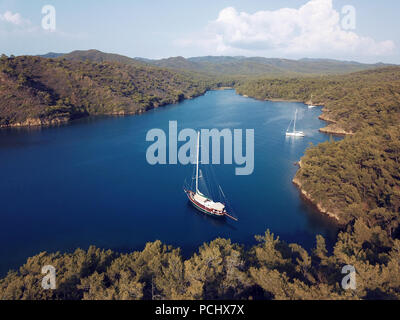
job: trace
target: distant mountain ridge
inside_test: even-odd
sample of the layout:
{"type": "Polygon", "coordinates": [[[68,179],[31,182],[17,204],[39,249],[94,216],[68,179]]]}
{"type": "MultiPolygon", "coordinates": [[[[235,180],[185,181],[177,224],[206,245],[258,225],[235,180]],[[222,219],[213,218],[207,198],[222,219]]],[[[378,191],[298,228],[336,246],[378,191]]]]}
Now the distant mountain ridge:
{"type": "Polygon", "coordinates": [[[73,60],[84,61],[88,60],[94,62],[113,62],[131,65],[144,65],[141,61],[125,56],[113,53],[105,53],[98,50],[93,49],[91,50],[80,50],[74,51],[70,53],[62,55],[61,57],[67,60],[73,60]]]}
{"type": "Polygon", "coordinates": [[[372,64],[368,64],[352,61],[344,61],[329,59],[320,59],[306,58],[295,60],[275,58],[232,56],[205,56],[186,58],[180,56],[157,60],[138,57],[134,58],[112,53],[106,53],[94,49],[90,50],[79,50],[66,54],[49,53],[40,57],[55,58],[64,58],[68,60],[88,61],[97,62],[112,62],[140,66],[150,65],[162,68],[210,74],[211,75],[236,76],[265,76],[269,75],[274,76],[285,75],[316,74],[338,74],[355,72],[391,65],[382,63],[372,64]]]}
{"type": "Polygon", "coordinates": [[[65,53],[59,53],[49,52],[49,53],[42,55],[38,55],[39,57],[46,58],[57,58],[61,56],[65,55],[65,53]]]}
{"type": "Polygon", "coordinates": [[[367,64],[351,61],[344,61],[328,59],[315,59],[305,58],[298,60],[283,59],[275,58],[231,56],[206,56],[204,57],[194,57],[190,58],[176,57],[158,60],[153,60],[145,59],[146,63],[160,67],[176,69],[182,69],[199,72],[204,72],[212,74],[235,75],[244,75],[257,76],[269,74],[273,75],[308,74],[335,74],[348,73],[366,70],[384,66],[390,66],[381,63],[375,64],[367,64]]]}

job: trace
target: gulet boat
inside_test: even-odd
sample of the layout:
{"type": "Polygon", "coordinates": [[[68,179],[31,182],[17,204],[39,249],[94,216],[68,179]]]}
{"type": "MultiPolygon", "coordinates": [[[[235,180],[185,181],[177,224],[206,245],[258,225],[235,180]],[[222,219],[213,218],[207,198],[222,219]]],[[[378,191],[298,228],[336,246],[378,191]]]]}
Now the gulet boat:
{"type": "MultiPolygon", "coordinates": [[[[238,219],[229,214],[226,209],[226,205],[224,203],[215,201],[209,197],[200,192],[199,187],[199,154],[200,136],[200,132],[198,132],[197,143],[196,162],[195,185],[195,189],[191,190],[188,188],[183,188],[189,200],[196,209],[208,215],[216,217],[227,217],[236,221],[238,221],[238,219]]],[[[219,187],[221,192],[223,193],[221,188],[219,187]]]]}

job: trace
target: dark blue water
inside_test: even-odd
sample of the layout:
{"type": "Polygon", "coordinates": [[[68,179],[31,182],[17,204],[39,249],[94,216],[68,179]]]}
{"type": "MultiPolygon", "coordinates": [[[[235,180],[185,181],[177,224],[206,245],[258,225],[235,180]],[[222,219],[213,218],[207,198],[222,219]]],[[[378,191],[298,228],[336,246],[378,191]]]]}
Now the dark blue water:
{"type": "Polygon", "coordinates": [[[313,247],[316,234],[323,234],[331,244],[335,239],[337,230],[333,223],[318,213],[301,199],[298,191],[291,181],[298,168],[293,164],[300,159],[310,142],[317,144],[330,138],[317,130],[325,124],[318,119],[319,109],[308,110],[302,103],[263,102],[239,96],[233,90],[209,92],[201,97],[148,112],[139,116],[87,119],[68,125],[54,128],[11,130],[0,130],[0,274],[23,263],[28,257],[43,251],[69,251],[78,247],[85,248],[92,244],[99,247],[119,250],[142,249],[146,242],[158,239],[182,248],[187,255],[204,242],[220,237],[228,237],[237,243],[254,244],[254,235],[262,234],[268,229],[288,242],[296,242],[307,248],[313,247]],[[191,175],[193,167],[180,165],[150,166],[146,160],[146,150],[150,143],[145,141],[147,130],[154,128],[168,129],[169,120],[178,120],[178,129],[187,128],[248,128],[255,129],[255,170],[251,176],[235,176],[235,165],[218,165],[214,170],[239,219],[237,223],[225,220],[216,220],[199,213],[189,205],[182,188],[185,178],[191,175]],[[299,109],[298,129],[305,131],[307,137],[303,139],[285,139],[285,132],[296,108],[299,109]]]}

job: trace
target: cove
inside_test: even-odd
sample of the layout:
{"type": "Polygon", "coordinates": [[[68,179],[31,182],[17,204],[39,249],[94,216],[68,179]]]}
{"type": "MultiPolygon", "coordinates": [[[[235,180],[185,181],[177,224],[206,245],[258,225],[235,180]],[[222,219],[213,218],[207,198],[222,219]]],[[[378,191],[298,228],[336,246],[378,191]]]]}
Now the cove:
{"type": "Polygon", "coordinates": [[[315,236],[321,233],[327,240],[327,244],[332,245],[337,235],[337,228],[334,222],[319,213],[302,199],[299,191],[291,182],[298,168],[293,164],[301,158],[310,143],[316,144],[329,140],[329,136],[317,131],[326,124],[317,118],[321,112],[318,108],[309,110],[303,103],[258,101],[237,95],[234,90],[207,92],[204,96],[149,111],[139,116],[91,118],[79,120],[61,127],[0,130],[0,166],[1,170],[0,189],[0,273],[2,277],[7,271],[24,263],[28,257],[42,252],[71,251],[79,247],[85,249],[90,245],[122,251],[142,250],[146,242],[157,240],[182,248],[184,254],[191,255],[199,245],[219,237],[230,238],[234,242],[249,245],[255,244],[254,235],[263,233],[268,229],[283,240],[297,243],[310,250],[315,244],[315,236]],[[239,219],[238,223],[204,216],[190,205],[182,188],[185,178],[191,175],[193,167],[189,165],[150,165],[146,160],[146,134],[150,129],[159,128],[167,132],[169,121],[177,121],[179,130],[184,128],[203,129],[254,129],[254,172],[247,176],[236,176],[233,165],[214,165],[214,171],[239,219]],[[287,139],[284,133],[297,108],[298,112],[297,127],[306,133],[306,137],[301,139],[287,139]]]}

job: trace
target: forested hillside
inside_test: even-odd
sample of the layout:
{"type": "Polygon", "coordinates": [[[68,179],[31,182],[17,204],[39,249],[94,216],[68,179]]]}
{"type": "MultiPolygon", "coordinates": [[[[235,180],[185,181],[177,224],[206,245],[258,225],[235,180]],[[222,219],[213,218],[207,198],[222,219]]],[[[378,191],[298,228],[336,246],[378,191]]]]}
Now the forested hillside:
{"type": "Polygon", "coordinates": [[[0,280],[0,299],[125,299],[314,299],[400,299],[400,241],[391,239],[379,226],[369,227],[360,219],[345,233],[341,233],[332,254],[327,251],[324,238],[317,235],[315,248],[310,252],[295,244],[286,244],[268,231],[262,236],[257,237],[259,244],[248,250],[226,239],[217,239],[200,247],[197,253],[187,260],[183,259],[179,250],[163,244],[159,241],[147,244],[144,250],[125,254],[102,250],[92,247],[86,251],[79,249],[72,253],[41,253],[31,258],[17,271],[11,271],[5,278],[0,280]],[[344,265],[353,265],[357,271],[357,290],[344,290],[340,284],[344,276],[341,272],[344,265]],[[56,269],[56,290],[42,290],[41,283],[44,276],[40,269],[45,265],[53,265],[56,269]]]}
{"type": "Polygon", "coordinates": [[[91,49],[93,50],[77,50],[67,54],[59,55],[62,59],[71,60],[76,60],[86,62],[84,61],[99,62],[113,62],[131,65],[143,66],[147,64],[138,60],[121,55],[117,54],[108,53],[100,52],[102,51],[91,49]]]}
{"type": "Polygon", "coordinates": [[[218,85],[216,81],[210,78],[192,75],[184,72],[176,72],[154,67],[129,65],[122,63],[80,61],[60,59],[49,59],[29,56],[13,57],[7,57],[3,55],[0,59],[0,126],[46,125],[55,124],[90,115],[109,114],[133,114],[166,104],[178,102],[183,99],[195,97],[218,85]]]}
{"type": "Polygon", "coordinates": [[[398,125],[400,121],[400,67],[386,67],[344,75],[329,76],[285,78],[268,78],[243,81],[236,86],[237,93],[263,100],[272,100],[277,99],[294,100],[308,103],[312,97],[313,104],[324,105],[323,119],[334,123],[325,131],[354,133],[363,128],[374,126],[383,126],[398,125]]]}
{"type": "Polygon", "coordinates": [[[340,222],[345,224],[357,218],[362,217],[371,225],[379,225],[391,235],[398,228],[400,221],[400,125],[387,127],[380,127],[365,129],[339,142],[327,142],[308,149],[301,161],[301,167],[294,180],[308,195],[314,202],[319,204],[322,210],[335,216],[340,222]]]}

